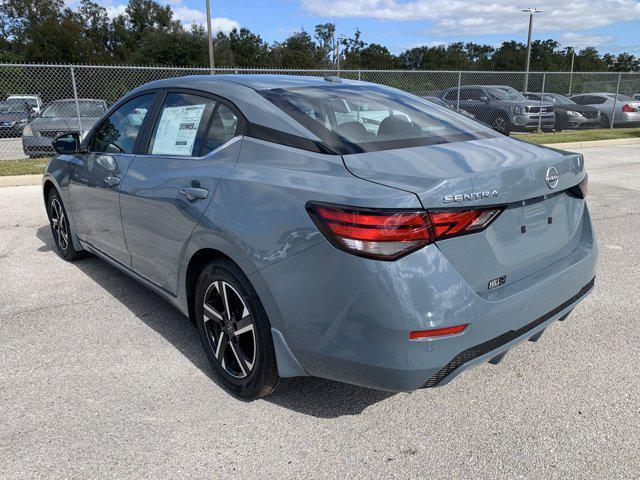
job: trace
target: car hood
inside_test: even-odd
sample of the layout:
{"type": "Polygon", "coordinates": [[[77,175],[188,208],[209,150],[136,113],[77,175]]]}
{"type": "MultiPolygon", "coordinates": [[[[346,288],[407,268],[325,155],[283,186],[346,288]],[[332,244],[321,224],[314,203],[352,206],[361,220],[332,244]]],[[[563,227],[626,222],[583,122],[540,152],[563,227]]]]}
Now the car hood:
{"type": "Polygon", "coordinates": [[[343,155],[346,168],[355,176],[371,181],[415,193],[426,208],[460,205],[452,203],[444,204],[444,196],[498,191],[498,196],[474,198],[466,204],[475,205],[484,205],[515,202],[548,194],[550,190],[545,180],[547,170],[553,167],[558,171],[559,179],[555,192],[573,186],[583,178],[583,160],[581,155],[531,144],[504,136],[494,138],[401,149],[343,155]]]}
{"type": "MultiPolygon", "coordinates": [[[[36,131],[47,130],[59,130],[61,131],[78,129],[78,117],[54,117],[48,118],[38,117],[31,122],[31,128],[36,131]]],[[[95,117],[81,117],[80,120],[83,130],[87,130],[94,126],[99,119],[95,117]]]]}
{"type": "Polygon", "coordinates": [[[28,117],[28,113],[16,112],[10,112],[6,113],[0,113],[0,122],[4,122],[11,121],[15,122],[19,121],[28,117]]]}
{"type": "Polygon", "coordinates": [[[588,113],[590,112],[594,113],[599,111],[596,108],[588,105],[569,104],[567,105],[555,105],[555,109],[557,110],[570,111],[574,111],[584,113],[588,113]]]}
{"type": "MultiPolygon", "coordinates": [[[[509,106],[537,107],[540,107],[540,101],[532,100],[517,101],[513,100],[491,100],[490,105],[509,106]]],[[[555,106],[552,103],[543,101],[542,106],[544,107],[555,106]]]]}

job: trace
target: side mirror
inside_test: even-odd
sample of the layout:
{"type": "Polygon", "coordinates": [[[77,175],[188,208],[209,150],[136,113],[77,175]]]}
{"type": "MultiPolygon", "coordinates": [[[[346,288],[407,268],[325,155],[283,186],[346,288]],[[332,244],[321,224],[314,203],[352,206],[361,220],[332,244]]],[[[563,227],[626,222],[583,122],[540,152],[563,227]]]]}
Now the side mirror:
{"type": "Polygon", "coordinates": [[[52,143],[53,148],[57,153],[69,155],[78,153],[80,148],[80,141],[79,134],[75,132],[64,134],[56,137],[52,143]]]}

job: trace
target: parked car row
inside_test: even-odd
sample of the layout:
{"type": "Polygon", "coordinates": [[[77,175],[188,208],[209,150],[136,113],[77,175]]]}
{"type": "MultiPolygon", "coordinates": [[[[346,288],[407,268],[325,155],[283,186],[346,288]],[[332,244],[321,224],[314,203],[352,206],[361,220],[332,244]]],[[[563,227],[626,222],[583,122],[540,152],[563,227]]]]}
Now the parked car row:
{"type": "Polygon", "coordinates": [[[91,129],[97,121],[106,111],[108,107],[106,100],[92,99],[68,99],[52,101],[43,109],[42,113],[25,126],[22,131],[22,144],[24,153],[30,157],[46,156],[54,153],[52,142],[58,135],[74,132],[84,133],[91,129]]]}
{"type": "Polygon", "coordinates": [[[463,112],[505,134],[515,131],[535,131],[539,129],[546,131],[570,129],[605,128],[611,127],[611,118],[615,127],[631,127],[640,125],[640,100],[625,95],[610,93],[599,93],[579,94],[569,97],[554,93],[528,92],[523,94],[512,87],[503,85],[468,85],[460,88],[456,87],[443,90],[438,97],[423,97],[430,101],[440,100],[450,107],[463,112]]]}
{"type": "Polygon", "coordinates": [[[31,157],[44,156],[53,154],[52,141],[60,134],[72,132],[85,133],[93,127],[99,117],[106,112],[108,105],[104,99],[65,99],[55,100],[45,105],[39,95],[24,94],[22,95],[10,95],[4,100],[0,100],[0,139],[22,137],[22,147],[25,154],[31,157]]]}

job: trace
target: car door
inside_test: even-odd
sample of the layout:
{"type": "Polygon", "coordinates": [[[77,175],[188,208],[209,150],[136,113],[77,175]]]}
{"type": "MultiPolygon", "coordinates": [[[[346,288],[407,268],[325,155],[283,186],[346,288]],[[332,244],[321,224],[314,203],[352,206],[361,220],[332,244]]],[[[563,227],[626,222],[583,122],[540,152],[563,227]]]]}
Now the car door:
{"type": "Polygon", "coordinates": [[[79,237],[85,242],[112,258],[125,265],[129,266],[131,262],[124,237],[120,212],[120,195],[123,179],[134,157],[135,148],[153,105],[156,97],[155,93],[136,96],[119,107],[105,119],[93,133],[87,153],[76,155],[74,164],[70,170],[69,192],[74,223],[79,237]]]}
{"type": "Polygon", "coordinates": [[[235,108],[215,96],[189,91],[170,91],[165,94],[141,154],[137,155],[131,165],[122,188],[121,206],[124,232],[134,271],[171,293],[175,293],[182,254],[198,221],[211,201],[220,178],[235,165],[239,153],[244,124],[241,116],[235,108]]]}
{"type": "Polygon", "coordinates": [[[480,99],[487,96],[480,88],[467,88],[461,90],[460,99],[460,108],[461,108],[473,114],[477,118],[487,121],[491,120],[490,115],[488,115],[489,108],[486,102],[480,99]]]}

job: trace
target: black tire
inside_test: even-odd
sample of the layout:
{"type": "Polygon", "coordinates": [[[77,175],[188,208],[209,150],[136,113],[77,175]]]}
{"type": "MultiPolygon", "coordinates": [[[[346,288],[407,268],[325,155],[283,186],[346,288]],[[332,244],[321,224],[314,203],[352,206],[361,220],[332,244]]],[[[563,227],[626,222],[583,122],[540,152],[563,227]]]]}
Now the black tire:
{"type": "Polygon", "coordinates": [[[284,382],[278,375],[270,322],[257,294],[248,279],[234,263],[225,259],[218,259],[211,262],[205,266],[200,275],[196,286],[194,311],[196,315],[196,322],[205,352],[214,370],[224,387],[237,396],[252,399],[264,397],[274,392],[284,382]],[[205,314],[205,298],[208,306],[205,314]]]}
{"type": "Polygon", "coordinates": [[[506,135],[509,135],[512,130],[512,127],[510,121],[507,116],[503,113],[497,113],[493,119],[491,123],[492,128],[497,131],[506,135]]]}
{"type": "Polygon", "coordinates": [[[83,257],[87,254],[82,250],[76,250],[72,242],[70,226],[65,208],[59,193],[55,189],[51,189],[48,196],[47,205],[47,212],[52,233],[58,255],[65,260],[70,261],[74,261],[83,257]]]}

